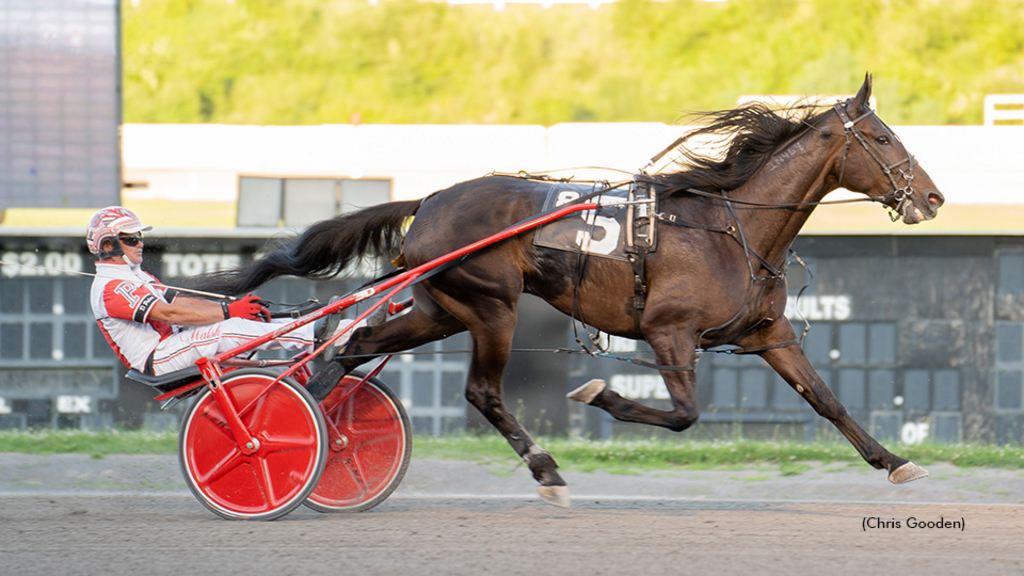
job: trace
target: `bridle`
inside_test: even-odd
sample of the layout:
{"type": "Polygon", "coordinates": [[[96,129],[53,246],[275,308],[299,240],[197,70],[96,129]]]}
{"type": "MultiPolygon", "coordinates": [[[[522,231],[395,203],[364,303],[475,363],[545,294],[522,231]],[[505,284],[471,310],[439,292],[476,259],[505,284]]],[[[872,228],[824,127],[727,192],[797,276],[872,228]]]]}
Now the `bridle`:
{"type": "MultiPolygon", "coordinates": [[[[726,232],[740,243],[747,257],[751,283],[748,290],[758,281],[776,280],[785,275],[785,266],[773,267],[763,257],[752,251],[748,245],[738,218],[734,210],[733,203],[768,208],[790,208],[860,201],[875,201],[883,203],[894,212],[890,216],[894,222],[911,206],[913,168],[917,162],[908,150],[906,159],[888,165],[884,153],[877,144],[868,140],[856,127],[857,123],[876,114],[870,107],[860,116],[851,120],[845,108],[851,100],[832,106],[842,123],[846,140],[841,163],[837,188],[842,186],[847,158],[854,137],[876,163],[888,179],[892,187],[892,192],[881,196],[828,202],[824,201],[781,204],[765,204],[728,198],[723,190],[718,195],[691,188],[687,192],[706,197],[717,197],[724,199],[736,225],[728,227],[726,232]],[[750,259],[751,254],[757,258],[769,273],[768,276],[755,276],[750,259]],[[888,204],[893,200],[897,203],[894,208],[888,204]],[[731,232],[735,230],[739,232],[738,237],[731,232]],[[900,186],[901,180],[906,185],[900,186]],[[901,167],[907,165],[906,171],[901,167]]],[[[800,345],[810,326],[804,318],[805,328],[799,339],[750,348],[742,348],[729,353],[758,353],[769,349],[800,345]]],[[[740,317],[744,310],[740,309],[730,320],[720,325],[706,329],[701,334],[697,342],[707,333],[727,326],[740,317]]],[[[808,123],[809,128],[826,137],[832,132],[827,128],[820,129],[808,123]]],[[[657,214],[660,219],[674,222],[675,218],[657,214]]],[[[889,130],[889,138],[896,139],[895,135],[889,130]]],[[[795,255],[790,249],[790,254],[795,255]]]]}
{"type": "MultiPolygon", "coordinates": [[[[841,187],[844,179],[846,162],[852,143],[851,135],[859,143],[887,177],[892,187],[892,192],[876,197],[872,196],[838,200],[822,200],[810,202],[768,203],[735,199],[728,199],[728,203],[758,208],[779,209],[813,207],[822,205],[873,202],[885,204],[893,212],[890,216],[893,221],[898,220],[911,205],[911,197],[914,191],[912,185],[914,177],[913,168],[919,162],[907,151],[907,159],[887,165],[884,153],[878,145],[868,140],[855,126],[862,120],[875,115],[875,111],[870,109],[860,116],[851,120],[844,107],[851,101],[837,103],[832,107],[842,122],[846,141],[842,157],[839,177],[837,187],[841,187]],[[892,201],[896,202],[895,207],[888,205],[892,201]],[[906,171],[900,167],[907,163],[906,171]],[[900,181],[906,182],[904,186],[900,186],[900,181]]],[[[710,192],[694,188],[687,188],[686,192],[698,196],[720,199],[723,194],[710,192]]],[[[651,160],[651,165],[682,142],[687,137],[681,137],[651,160]]],[[[808,128],[826,137],[831,136],[831,128],[820,128],[805,122],[808,128]]],[[[898,141],[894,133],[889,130],[889,136],[898,141]]],[[[639,176],[646,176],[645,172],[641,171],[639,176]]]]}
{"type": "MultiPolygon", "coordinates": [[[[865,113],[855,119],[850,119],[845,107],[847,103],[836,103],[833,108],[843,124],[844,134],[846,140],[841,165],[838,186],[841,187],[844,179],[846,161],[851,145],[851,135],[855,138],[868,154],[878,165],[890,182],[893,191],[880,198],[895,200],[896,204],[891,217],[894,222],[906,211],[911,204],[911,196],[914,191],[912,185],[914,176],[913,169],[917,162],[908,150],[906,159],[887,165],[883,152],[877,144],[868,140],[855,126],[858,122],[870,116],[875,116],[875,111],[869,108],[865,113]],[[906,171],[900,167],[907,163],[906,171]],[[900,186],[900,181],[904,182],[905,186],[900,186]]],[[[889,137],[896,139],[896,135],[889,130],[889,137]]]]}

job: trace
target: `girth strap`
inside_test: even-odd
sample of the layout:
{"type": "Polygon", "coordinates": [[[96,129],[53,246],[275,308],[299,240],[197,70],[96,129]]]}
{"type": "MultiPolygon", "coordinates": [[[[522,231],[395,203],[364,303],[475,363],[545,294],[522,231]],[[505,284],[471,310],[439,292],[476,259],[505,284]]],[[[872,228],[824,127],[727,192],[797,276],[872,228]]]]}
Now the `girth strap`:
{"type": "Polygon", "coordinates": [[[628,257],[629,261],[633,268],[635,293],[633,301],[633,309],[639,311],[645,309],[645,304],[647,288],[646,281],[645,264],[648,248],[639,248],[631,251],[627,248],[628,257]]]}

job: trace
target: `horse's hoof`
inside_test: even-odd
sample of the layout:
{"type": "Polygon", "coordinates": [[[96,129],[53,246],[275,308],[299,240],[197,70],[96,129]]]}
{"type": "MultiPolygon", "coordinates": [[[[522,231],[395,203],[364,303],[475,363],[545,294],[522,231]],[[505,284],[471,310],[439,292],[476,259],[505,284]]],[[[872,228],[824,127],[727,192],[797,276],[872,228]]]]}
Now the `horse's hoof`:
{"type": "Polygon", "coordinates": [[[589,404],[606,388],[606,382],[601,379],[593,379],[570,392],[565,396],[569,399],[589,404]]]}
{"type": "Polygon", "coordinates": [[[929,474],[927,470],[908,461],[889,474],[888,480],[894,484],[901,484],[927,477],[929,474]]]}
{"type": "Polygon", "coordinates": [[[539,486],[538,491],[541,498],[545,503],[559,507],[566,508],[571,508],[571,500],[567,486],[539,486]]]}

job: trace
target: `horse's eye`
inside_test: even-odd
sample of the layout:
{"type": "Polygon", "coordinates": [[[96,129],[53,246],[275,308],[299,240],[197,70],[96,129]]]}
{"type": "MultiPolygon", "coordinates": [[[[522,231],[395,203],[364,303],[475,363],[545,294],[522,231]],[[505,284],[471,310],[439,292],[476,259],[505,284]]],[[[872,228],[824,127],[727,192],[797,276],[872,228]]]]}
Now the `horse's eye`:
{"type": "Polygon", "coordinates": [[[881,135],[876,138],[877,142],[883,145],[886,145],[890,143],[890,138],[886,135],[881,135]]]}

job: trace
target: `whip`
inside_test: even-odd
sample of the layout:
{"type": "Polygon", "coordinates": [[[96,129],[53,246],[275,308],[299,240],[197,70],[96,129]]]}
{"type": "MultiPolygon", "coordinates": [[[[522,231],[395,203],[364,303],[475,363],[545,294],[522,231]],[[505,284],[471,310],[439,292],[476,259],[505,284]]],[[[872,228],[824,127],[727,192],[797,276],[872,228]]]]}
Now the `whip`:
{"type": "Polygon", "coordinates": [[[155,286],[170,289],[181,292],[188,293],[223,300],[238,300],[234,297],[198,290],[178,287],[156,282],[146,282],[141,280],[135,280],[78,271],[49,267],[38,266],[0,260],[0,265],[9,266],[15,266],[39,270],[59,272],[66,274],[108,279],[119,280],[143,286],[155,286]]]}

